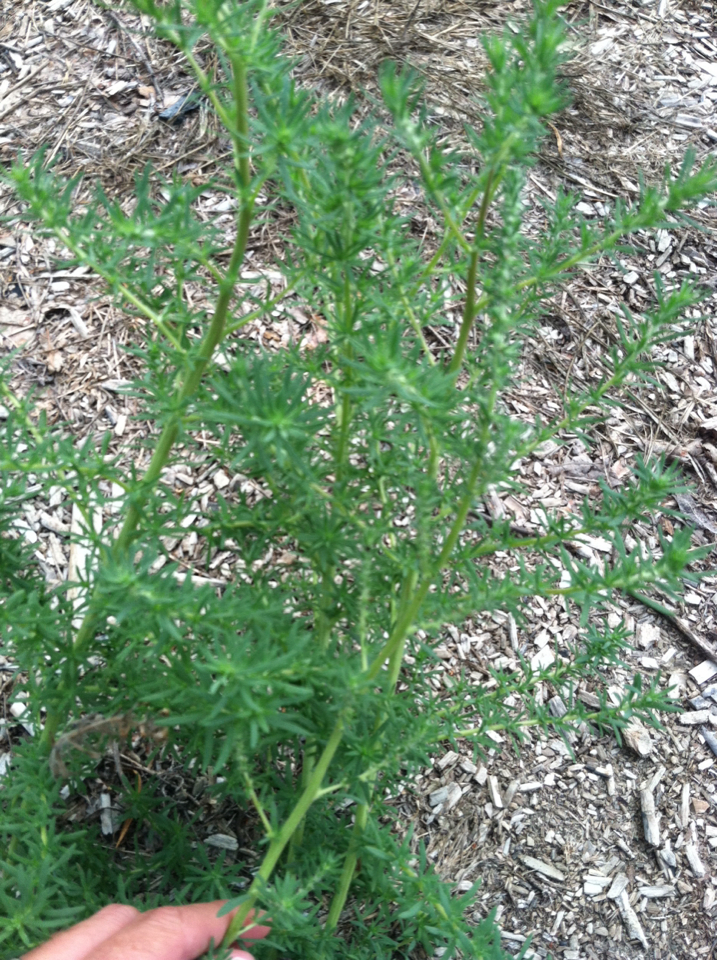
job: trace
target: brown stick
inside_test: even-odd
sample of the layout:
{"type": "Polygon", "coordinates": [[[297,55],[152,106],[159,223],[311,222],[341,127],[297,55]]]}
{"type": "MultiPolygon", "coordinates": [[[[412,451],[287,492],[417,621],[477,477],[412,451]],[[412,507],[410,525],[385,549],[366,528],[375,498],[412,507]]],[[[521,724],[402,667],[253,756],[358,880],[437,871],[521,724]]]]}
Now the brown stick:
{"type": "MultiPolygon", "coordinates": [[[[696,634],[684,619],[678,616],[676,612],[653,600],[637,592],[631,591],[629,595],[634,599],[639,601],[651,610],[661,615],[674,626],[695,646],[705,655],[717,664],[717,647],[710,641],[696,634]]],[[[716,634],[711,635],[717,638],[716,634]]]]}
{"type": "Polygon", "coordinates": [[[707,656],[712,660],[717,663],[717,648],[707,640],[694,633],[685,620],[675,615],[668,618],[691,643],[697,647],[707,656]]]}

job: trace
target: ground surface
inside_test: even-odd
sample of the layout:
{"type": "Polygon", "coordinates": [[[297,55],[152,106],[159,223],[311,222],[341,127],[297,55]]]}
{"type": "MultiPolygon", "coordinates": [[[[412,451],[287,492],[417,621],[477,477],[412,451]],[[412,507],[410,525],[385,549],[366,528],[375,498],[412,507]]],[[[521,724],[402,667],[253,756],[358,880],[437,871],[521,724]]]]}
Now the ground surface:
{"type": "MultiPolygon", "coordinates": [[[[662,619],[638,603],[615,608],[635,628],[629,667],[650,678],[661,668],[686,711],[705,710],[695,725],[667,716],[663,731],[649,731],[619,746],[612,738],[577,738],[572,759],[561,741],[537,740],[518,758],[498,750],[477,768],[468,757],[446,752],[398,802],[407,820],[414,820],[441,875],[465,885],[484,878],[474,906],[478,917],[497,905],[506,948],[515,951],[532,934],[535,953],[575,960],[599,958],[709,958],[717,956],[717,741],[707,742],[717,728],[717,666],[708,666],[717,620],[714,577],[686,594],[676,620],[662,619]],[[655,845],[646,841],[639,792],[646,787],[653,793],[661,836],[655,845]]],[[[157,114],[189,91],[178,57],[125,28],[138,22],[127,13],[104,13],[86,0],[16,0],[0,17],[0,162],[44,145],[66,174],[83,173],[122,198],[145,161],[201,180],[226,150],[203,107],[175,126],[158,121],[157,114]]],[[[585,215],[598,215],[618,198],[635,196],[641,169],[648,180],[692,146],[701,158],[717,145],[717,8],[714,3],[669,0],[627,4],[608,1],[567,5],[573,56],[565,69],[574,101],[558,119],[530,180],[534,198],[553,195],[558,185],[582,191],[585,215]]],[[[111,428],[119,445],[145,427],[132,421],[133,403],[115,389],[132,374],[123,348],[132,338],[132,326],[95,293],[91,276],[54,271],[49,250],[25,233],[0,228],[0,349],[23,348],[15,370],[19,387],[35,387],[48,415],[73,423],[78,436],[111,428]]],[[[284,16],[300,79],[332,98],[374,90],[377,65],[387,57],[412,63],[425,76],[433,119],[458,143],[463,121],[474,117],[483,61],[478,35],[522,18],[525,3],[481,3],[458,0],[308,0],[284,16]]],[[[529,494],[496,496],[490,508],[529,528],[541,501],[560,507],[596,489],[600,478],[617,485],[638,453],[664,452],[681,462],[695,492],[676,506],[696,528],[695,543],[717,540],[717,325],[713,295],[685,341],[662,351],[664,393],[639,392],[601,429],[593,457],[577,445],[546,450],[521,467],[529,494]]],[[[695,227],[663,232],[622,258],[622,269],[607,260],[581,273],[528,346],[523,384],[511,399],[516,414],[527,416],[552,400],[554,383],[591,368],[613,336],[615,307],[623,303],[638,311],[650,303],[656,270],[668,284],[690,274],[714,289],[717,277],[714,211],[703,209],[695,227]]],[[[447,632],[442,653],[447,673],[464,668],[485,679],[487,666],[521,651],[530,657],[576,629],[562,606],[540,603],[520,631],[502,617],[447,632]]],[[[26,519],[49,580],[68,576],[70,514],[53,498],[29,505],[26,519]]],[[[252,336],[271,348],[289,337],[318,335],[298,319],[252,329],[252,336]]],[[[11,726],[21,709],[12,699],[12,664],[5,664],[3,700],[11,726]]],[[[182,478],[199,498],[208,495],[224,481],[209,476],[182,478]]],[[[193,572],[195,543],[189,537],[175,546],[174,558],[193,572]]],[[[228,555],[202,574],[222,582],[233,574],[228,555]]],[[[253,237],[253,260],[260,265],[276,237],[253,237]]],[[[635,535],[654,542],[656,530],[638,528],[635,535]]],[[[629,673],[618,668],[612,678],[618,687],[629,673]]],[[[8,195],[0,199],[4,213],[12,208],[8,195]]],[[[207,213],[221,198],[208,197],[207,213]]]]}

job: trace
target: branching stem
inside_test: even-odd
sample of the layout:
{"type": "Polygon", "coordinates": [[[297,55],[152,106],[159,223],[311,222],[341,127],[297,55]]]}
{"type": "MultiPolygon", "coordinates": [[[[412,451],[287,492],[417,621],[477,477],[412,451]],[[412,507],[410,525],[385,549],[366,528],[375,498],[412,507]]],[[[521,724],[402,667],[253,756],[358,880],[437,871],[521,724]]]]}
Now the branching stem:
{"type": "Polygon", "coordinates": [[[469,262],[466,299],[459,335],[454,355],[448,369],[448,373],[455,374],[461,368],[464,358],[469,336],[477,314],[476,305],[476,294],[477,274],[481,245],[484,237],[487,214],[500,178],[496,174],[496,167],[492,167],[489,172],[483,194],[477,222],[474,246],[469,262]]]}
{"type": "MultiPolygon", "coordinates": [[[[254,198],[251,194],[251,174],[248,155],[248,89],[246,67],[241,58],[232,59],[233,81],[237,126],[241,135],[242,149],[236,154],[237,176],[243,198],[238,213],[237,231],[229,265],[220,285],[218,297],[210,324],[177,392],[175,411],[165,424],[141,483],[128,507],[124,522],[111,551],[111,558],[123,557],[130,547],[144,506],[161,475],[180,430],[187,402],[195,393],[216,348],[223,338],[230,304],[245,254],[254,206],[254,198]]],[[[66,665],[68,670],[76,671],[76,658],[81,655],[94,634],[100,614],[96,608],[100,593],[95,589],[86,613],[73,642],[74,661],[66,665]]],[[[50,706],[42,736],[43,747],[48,750],[52,747],[61,720],[56,708],[50,706]]]]}
{"type": "Polygon", "coordinates": [[[312,804],[322,791],[322,783],[342,738],[349,710],[345,709],[337,719],[330,737],[326,744],[296,805],[278,833],[271,841],[269,848],[240,908],[230,924],[223,941],[225,947],[230,946],[245,926],[246,921],[256,904],[257,898],[268,881],[284,850],[302,821],[312,804]]]}

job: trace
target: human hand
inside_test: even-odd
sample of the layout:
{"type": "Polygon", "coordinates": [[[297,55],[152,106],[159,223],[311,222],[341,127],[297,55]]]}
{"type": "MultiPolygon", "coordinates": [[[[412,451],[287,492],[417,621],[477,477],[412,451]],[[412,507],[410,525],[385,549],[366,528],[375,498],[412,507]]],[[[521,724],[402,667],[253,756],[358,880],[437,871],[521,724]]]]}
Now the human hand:
{"type": "MultiPolygon", "coordinates": [[[[208,903],[153,909],[143,913],[130,906],[115,904],[107,906],[88,919],[52,937],[50,941],[24,955],[23,960],[195,960],[208,950],[212,937],[216,945],[220,944],[232,918],[232,913],[216,917],[225,901],[216,901],[208,903]]],[[[269,927],[257,925],[245,933],[242,938],[255,940],[265,937],[269,931],[269,927]]],[[[231,954],[232,960],[253,960],[251,954],[235,947],[231,954]]]]}

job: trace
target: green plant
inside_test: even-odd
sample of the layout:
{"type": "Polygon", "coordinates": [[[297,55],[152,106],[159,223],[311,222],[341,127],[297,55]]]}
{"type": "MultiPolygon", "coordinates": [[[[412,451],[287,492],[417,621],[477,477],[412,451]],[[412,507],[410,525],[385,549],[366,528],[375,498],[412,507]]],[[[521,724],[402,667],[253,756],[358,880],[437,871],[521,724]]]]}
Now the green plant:
{"type": "Polygon", "coordinates": [[[449,956],[500,957],[500,939],[490,917],[473,928],[462,919],[474,891],[459,896],[433,874],[420,847],[401,832],[386,794],[417,771],[441,741],[490,747],[489,731],[502,730],[518,744],[535,727],[566,733],[582,722],[619,729],[634,715],[653,721],[666,702],[657,687],[630,686],[620,704],[587,711],[575,696],[576,683],[619,658],[626,634],[603,626],[598,615],[615,591],[677,593],[690,563],[704,555],[689,547],[689,531],[663,537],[653,557],[626,547],[625,535],[636,518],[654,516],[681,481],[663,462],[639,464],[632,479],[569,517],[545,511],[540,531],[526,536],[479,511],[482,500],[499,484],[521,484],[516,464],[549,439],[589,436],[622,385],[650,379],[652,347],[677,338],[700,293],[688,285],[658,293],[651,313],[623,313],[601,376],[566,390],[559,414],[524,423],[509,415],[503,399],[517,376],[523,340],[567,275],[639,231],[664,226],[717,187],[715,165],[694,169],[691,160],[599,225],[581,220],[572,195],[545,206],[543,234],[532,240],[523,226],[523,189],[548,117],[565,102],[556,78],[562,34],[556,2],[539,3],[523,32],[489,40],[483,127],[468,131],[465,157],[444,150],[425,118],[416,77],[387,65],[380,79],[387,120],[361,119],[355,105],[328,106],[295,87],[265,0],[132,0],[163,38],[177,46],[232,142],[233,166],[215,186],[237,201],[229,252],[219,226],[197,218],[198,188],[146,172],[138,178],[132,214],[99,192],[93,205],[76,208],[76,181],[60,185],[41,157],[15,164],[9,175],[27,217],[59,241],[67,260],[92,267],[126,315],[141,320],[133,349],[144,371],[132,387],[153,430],[145,469],[134,472],[106,440],[77,447],[61,424],[51,427],[3,383],[0,515],[0,614],[5,650],[19,663],[38,736],[20,745],[2,794],[0,938],[15,951],[113,898],[146,902],[226,896],[241,909],[230,930],[235,935],[254,906],[269,911],[281,956],[389,957],[444,946],[449,956]],[[79,788],[95,762],[77,746],[83,716],[102,714],[107,737],[140,720],[166,730],[180,764],[223,775],[214,792],[253,811],[259,865],[216,863],[193,847],[188,828],[127,781],[125,807],[164,839],[159,855],[118,865],[89,832],[58,829],[63,777],[79,788]],[[490,689],[457,677],[450,700],[436,694],[430,682],[442,627],[496,609],[516,615],[533,596],[559,596],[579,610],[583,632],[545,670],[496,671],[490,689]],[[39,486],[60,486],[83,514],[90,562],[73,600],[67,583],[50,590],[18,533],[17,514],[39,486]],[[326,343],[264,352],[241,332],[251,321],[278,312],[292,297],[308,305],[326,330],[326,343]],[[271,223],[278,210],[292,219],[281,262],[284,290],[262,297],[241,272],[254,227],[271,223]],[[210,556],[227,547],[242,561],[222,592],[175,576],[166,541],[194,530],[210,556]],[[220,466],[252,482],[203,507],[177,494],[165,471],[176,460],[220,466]],[[443,233],[435,248],[427,251],[394,201],[411,168],[443,233]],[[94,534],[90,515],[111,482],[122,486],[118,535],[94,534]],[[425,329],[440,322],[447,303],[461,312],[457,340],[450,356],[434,356],[425,329]],[[587,534],[609,539],[613,558],[600,569],[582,562],[567,548],[587,534]],[[553,718],[532,696],[538,684],[549,684],[570,706],[565,718],[553,718]],[[203,67],[208,42],[219,60],[216,77],[203,67]],[[512,556],[510,573],[494,562],[498,553],[512,556]]]}

